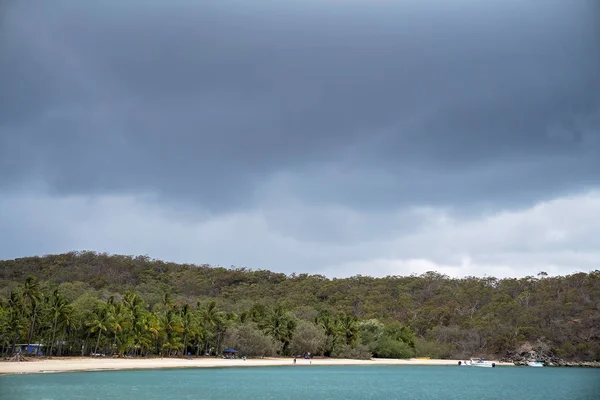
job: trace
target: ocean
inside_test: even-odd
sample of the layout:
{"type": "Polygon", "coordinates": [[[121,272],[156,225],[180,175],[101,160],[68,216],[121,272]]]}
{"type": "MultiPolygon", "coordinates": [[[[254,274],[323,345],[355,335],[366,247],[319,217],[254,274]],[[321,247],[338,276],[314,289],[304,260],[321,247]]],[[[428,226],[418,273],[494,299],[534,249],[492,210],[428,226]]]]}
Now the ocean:
{"type": "Polygon", "coordinates": [[[546,400],[553,399],[600,400],[600,369],[576,368],[540,368],[518,367],[474,368],[446,366],[291,366],[284,367],[209,368],[67,373],[0,376],[0,400],[52,400],[97,399],[161,400],[168,399],[254,399],[258,400],[313,399],[325,400],[366,399],[445,399],[501,399],[546,400]]]}

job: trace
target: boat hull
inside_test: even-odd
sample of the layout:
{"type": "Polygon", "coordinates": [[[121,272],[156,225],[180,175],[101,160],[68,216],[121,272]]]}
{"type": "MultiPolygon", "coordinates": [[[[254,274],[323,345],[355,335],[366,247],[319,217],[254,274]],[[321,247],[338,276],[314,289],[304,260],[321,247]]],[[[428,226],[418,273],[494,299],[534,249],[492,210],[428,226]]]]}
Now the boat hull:
{"type": "Polygon", "coordinates": [[[491,368],[495,367],[495,363],[490,362],[482,359],[471,359],[469,366],[476,367],[491,368]]]}

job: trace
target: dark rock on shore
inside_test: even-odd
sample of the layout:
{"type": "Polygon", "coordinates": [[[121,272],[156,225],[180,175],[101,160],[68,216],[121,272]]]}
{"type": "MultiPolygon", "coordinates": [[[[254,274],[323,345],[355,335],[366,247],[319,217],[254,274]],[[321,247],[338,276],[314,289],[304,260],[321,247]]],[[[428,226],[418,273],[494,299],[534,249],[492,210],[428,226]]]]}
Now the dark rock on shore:
{"type": "Polygon", "coordinates": [[[555,356],[556,355],[551,355],[544,352],[538,352],[531,350],[533,351],[520,352],[522,353],[507,351],[504,357],[499,360],[502,362],[511,362],[518,366],[527,366],[527,362],[542,362],[544,366],[555,367],[587,367],[600,368],[600,361],[586,361],[572,360],[568,361],[555,356]]]}

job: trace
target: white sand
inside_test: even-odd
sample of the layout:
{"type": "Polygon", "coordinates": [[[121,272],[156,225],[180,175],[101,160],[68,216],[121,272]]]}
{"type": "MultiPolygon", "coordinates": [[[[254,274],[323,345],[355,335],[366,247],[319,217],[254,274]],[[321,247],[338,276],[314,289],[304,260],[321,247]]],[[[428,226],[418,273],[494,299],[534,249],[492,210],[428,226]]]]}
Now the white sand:
{"type": "MultiPolygon", "coordinates": [[[[290,358],[274,358],[239,360],[228,360],[213,358],[186,359],[178,358],[123,359],[76,357],[78,358],[60,358],[18,362],[0,362],[0,374],[44,373],[84,371],[143,369],[174,368],[238,367],[267,366],[292,366],[294,361],[290,358]]],[[[309,360],[297,359],[297,366],[322,365],[403,365],[457,365],[459,360],[389,359],[354,360],[348,359],[315,359],[309,360]]],[[[514,365],[510,363],[500,363],[496,361],[496,365],[514,365]]]]}

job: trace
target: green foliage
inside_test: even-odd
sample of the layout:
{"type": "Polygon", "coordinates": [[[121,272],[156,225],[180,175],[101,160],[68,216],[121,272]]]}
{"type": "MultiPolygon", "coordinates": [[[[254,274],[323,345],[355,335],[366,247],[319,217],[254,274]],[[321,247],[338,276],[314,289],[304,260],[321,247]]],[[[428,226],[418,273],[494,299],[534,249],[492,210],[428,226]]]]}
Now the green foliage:
{"type": "Polygon", "coordinates": [[[402,342],[408,345],[409,347],[414,348],[415,344],[415,335],[413,331],[408,327],[401,324],[401,323],[397,321],[388,325],[384,330],[383,335],[394,340],[402,342]]]}
{"type": "Polygon", "coordinates": [[[384,358],[409,358],[414,356],[415,336],[414,332],[408,327],[396,321],[389,324],[387,326],[375,319],[359,323],[359,330],[362,343],[373,353],[375,357],[384,358]]]}
{"type": "Polygon", "coordinates": [[[234,348],[239,351],[240,356],[258,357],[275,356],[280,348],[280,343],[270,337],[265,335],[254,323],[245,323],[233,327],[229,329],[225,337],[224,342],[225,346],[234,348]]]}
{"type": "Polygon", "coordinates": [[[292,338],[297,322],[294,316],[280,304],[267,310],[265,314],[261,320],[259,320],[259,327],[269,336],[280,343],[279,354],[283,356],[292,338]]]}
{"type": "Polygon", "coordinates": [[[181,265],[148,258],[80,252],[0,261],[0,353],[10,354],[17,344],[44,342],[44,351],[53,355],[88,355],[93,352],[123,356],[215,354],[230,343],[243,343],[242,334],[250,335],[253,353],[268,354],[270,350],[258,351],[252,345],[259,335],[276,344],[276,353],[284,355],[309,351],[327,356],[365,356],[369,353],[387,357],[425,356],[458,358],[500,355],[519,349],[528,343],[542,344],[560,357],[584,360],[600,359],[600,317],[596,299],[600,298],[600,271],[552,277],[545,274],[519,279],[475,278],[455,279],[433,272],[418,276],[374,278],[359,276],[342,279],[328,279],[319,275],[297,274],[287,275],[261,270],[214,268],[207,265],[181,265]]]}
{"type": "Polygon", "coordinates": [[[290,343],[290,351],[292,355],[302,355],[305,353],[311,353],[311,355],[322,355],[325,349],[327,342],[327,337],[323,328],[309,321],[299,321],[298,325],[295,330],[294,335],[290,343]]]}
{"type": "Polygon", "coordinates": [[[452,345],[441,343],[435,340],[429,340],[422,338],[415,338],[415,357],[429,357],[433,359],[442,359],[451,357],[455,350],[452,345]]]}
{"type": "Polygon", "coordinates": [[[414,350],[407,343],[400,341],[388,336],[383,336],[377,343],[375,354],[376,357],[383,358],[400,358],[404,359],[414,357],[414,350]]]}
{"type": "Polygon", "coordinates": [[[349,345],[345,344],[342,344],[335,348],[334,352],[332,353],[332,357],[338,358],[353,359],[369,359],[373,356],[366,345],[360,344],[349,345]]]}
{"type": "Polygon", "coordinates": [[[356,317],[340,313],[336,319],[336,323],[338,326],[338,332],[342,335],[346,345],[352,345],[357,342],[358,336],[358,332],[359,328],[358,321],[356,317]]]}
{"type": "Polygon", "coordinates": [[[383,335],[385,327],[385,325],[376,319],[370,319],[370,320],[359,322],[359,333],[362,343],[368,348],[371,353],[375,353],[379,341],[383,335]]]}

